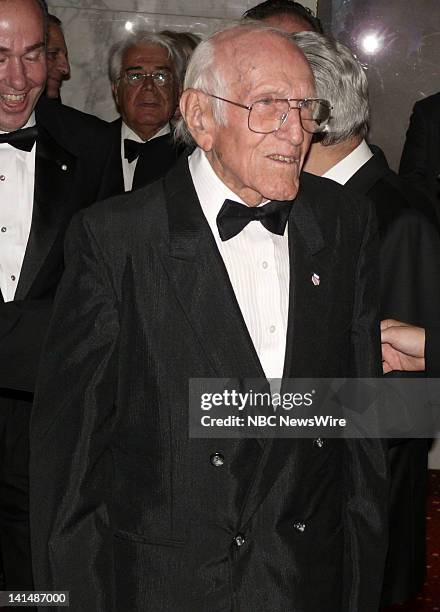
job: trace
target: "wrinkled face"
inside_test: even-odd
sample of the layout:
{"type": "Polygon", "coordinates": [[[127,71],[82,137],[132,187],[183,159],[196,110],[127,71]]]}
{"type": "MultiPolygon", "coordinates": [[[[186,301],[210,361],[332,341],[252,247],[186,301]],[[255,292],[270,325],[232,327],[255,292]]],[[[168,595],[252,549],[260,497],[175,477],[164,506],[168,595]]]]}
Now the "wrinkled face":
{"type": "Polygon", "coordinates": [[[12,131],[23,127],[29,118],[44,87],[46,76],[46,59],[44,43],[44,29],[42,13],[37,3],[33,0],[0,0],[0,131],[12,131]]]}
{"type": "Polygon", "coordinates": [[[68,79],[70,75],[70,65],[68,59],[68,53],[63,32],[59,25],[54,23],[49,23],[47,49],[47,74],[46,95],[51,98],[58,98],[62,81],[68,79]]]}
{"type": "Polygon", "coordinates": [[[127,50],[122,58],[121,77],[113,88],[115,99],[124,122],[144,140],[149,139],[167,123],[173,116],[178,102],[179,89],[172,62],[168,55],[168,50],[156,44],[139,44],[127,50]],[[141,73],[151,73],[157,71],[166,71],[171,77],[165,85],[159,86],[154,83],[151,77],[147,77],[142,84],[134,87],[128,83],[123,76],[128,71],[133,71],[141,73]]]}
{"type": "MultiPolygon", "coordinates": [[[[253,133],[248,127],[248,110],[224,103],[228,125],[222,126],[212,124],[211,147],[206,147],[208,159],[220,178],[249,205],[259,204],[263,199],[288,200],[295,198],[299,187],[299,176],[312,136],[302,129],[297,108],[291,110],[285,123],[277,132],[266,134],[253,133]]],[[[252,32],[239,37],[218,48],[216,60],[225,77],[227,90],[224,97],[249,106],[259,100],[270,98],[293,98],[302,99],[314,96],[314,81],[310,67],[302,53],[288,41],[272,33],[252,32]]]]}
{"type": "Polygon", "coordinates": [[[287,13],[281,14],[273,15],[262,20],[266,25],[279,29],[287,33],[291,33],[307,31],[314,31],[313,27],[306,20],[291,14],[287,13]]]}

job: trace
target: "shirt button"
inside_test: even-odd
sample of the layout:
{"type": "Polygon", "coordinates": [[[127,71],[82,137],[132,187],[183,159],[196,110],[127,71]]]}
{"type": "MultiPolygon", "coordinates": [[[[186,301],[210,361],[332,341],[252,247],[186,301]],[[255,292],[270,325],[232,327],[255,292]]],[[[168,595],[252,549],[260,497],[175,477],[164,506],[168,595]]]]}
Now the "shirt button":
{"type": "Polygon", "coordinates": [[[210,461],[213,466],[218,467],[223,465],[224,463],[224,456],[220,453],[215,453],[210,456],[210,461]]]}
{"type": "Polygon", "coordinates": [[[5,181],[6,179],[5,175],[0,175],[0,181],[5,181]]]}
{"type": "Polygon", "coordinates": [[[325,442],[322,438],[316,438],[313,442],[313,446],[316,448],[321,448],[324,446],[325,442]]]}
{"type": "Polygon", "coordinates": [[[237,534],[237,536],[235,536],[234,541],[237,547],[240,547],[244,545],[245,541],[245,539],[243,535],[241,534],[237,534]]]}
{"type": "Polygon", "coordinates": [[[262,264],[263,269],[267,269],[268,267],[268,263],[267,261],[263,261],[262,264]]]}
{"type": "Polygon", "coordinates": [[[297,522],[293,524],[294,529],[301,533],[303,533],[304,532],[306,527],[305,523],[299,522],[297,522]]]}
{"type": "Polygon", "coordinates": [[[14,281],[16,280],[16,276],[15,275],[11,275],[11,280],[14,281]]]}
{"type": "Polygon", "coordinates": [[[269,328],[270,333],[274,333],[276,331],[276,327],[275,325],[271,325],[269,328]]]}
{"type": "Polygon", "coordinates": [[[2,228],[1,226],[1,232],[3,232],[3,233],[7,231],[7,229],[4,225],[2,228]]]}

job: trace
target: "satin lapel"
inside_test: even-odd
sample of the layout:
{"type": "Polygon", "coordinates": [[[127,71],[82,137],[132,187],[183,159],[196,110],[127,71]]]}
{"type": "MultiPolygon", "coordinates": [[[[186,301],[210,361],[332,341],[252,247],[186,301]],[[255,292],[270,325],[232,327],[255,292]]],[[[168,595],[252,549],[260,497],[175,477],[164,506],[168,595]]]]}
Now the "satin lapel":
{"type": "Polygon", "coordinates": [[[264,373],[245,324],[226,270],[207,222],[204,216],[196,195],[189,172],[186,158],[182,159],[165,178],[165,186],[168,206],[170,241],[170,250],[165,264],[181,305],[212,367],[215,376],[222,378],[264,378],[264,373]]]}
{"type": "Polygon", "coordinates": [[[301,336],[302,312],[312,312],[318,314],[322,306],[320,293],[313,283],[312,277],[314,273],[320,277],[321,265],[318,255],[325,245],[323,235],[310,202],[301,189],[295,201],[289,220],[289,249],[290,271],[289,306],[288,325],[286,343],[286,351],[283,374],[283,378],[294,377],[296,363],[301,353],[301,348],[298,341],[301,336]]]}
{"type": "MultiPolygon", "coordinates": [[[[293,203],[288,225],[290,274],[288,328],[286,342],[286,351],[283,378],[294,377],[298,365],[301,359],[302,347],[302,313],[313,312],[318,313],[323,307],[317,288],[311,281],[312,274],[321,269],[320,252],[325,248],[325,241],[312,207],[306,195],[300,192],[293,203]]],[[[281,472],[289,454],[293,452],[300,441],[285,439],[272,439],[267,442],[263,456],[256,471],[255,480],[241,518],[240,524],[244,530],[249,521],[269,492],[276,479],[276,475],[281,472]]]]}
{"type": "Polygon", "coordinates": [[[76,158],[57,144],[43,128],[39,126],[39,131],[36,150],[34,200],[31,229],[18,284],[15,299],[23,299],[28,292],[37,274],[49,253],[65,219],[70,217],[72,208],[75,204],[73,194],[73,182],[75,170],[76,158]]]}

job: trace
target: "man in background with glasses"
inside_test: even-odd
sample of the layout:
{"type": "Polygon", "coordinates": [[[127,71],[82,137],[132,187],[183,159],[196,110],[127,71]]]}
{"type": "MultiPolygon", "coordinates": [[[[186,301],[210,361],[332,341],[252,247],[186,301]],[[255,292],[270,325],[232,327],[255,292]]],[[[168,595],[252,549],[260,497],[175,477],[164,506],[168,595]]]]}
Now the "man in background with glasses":
{"type": "Polygon", "coordinates": [[[285,33],[251,23],[227,28],[198,45],[189,63],[180,106],[183,119],[177,135],[197,146],[189,158],[182,156],[164,178],[145,188],[101,204],[77,218],[70,230],[66,248],[67,270],[48,337],[33,417],[31,473],[34,564],[38,589],[69,589],[71,611],[276,612],[371,612],[378,609],[386,545],[385,504],[388,484],[385,453],[381,440],[241,438],[190,438],[188,432],[190,379],[268,379],[373,376],[380,365],[375,232],[367,204],[345,193],[340,186],[313,176],[300,176],[312,136],[326,128],[332,103],[316,97],[313,75],[305,57],[285,33]]]}
{"type": "Polygon", "coordinates": [[[144,31],[138,31],[112,47],[109,58],[109,76],[116,105],[121,117],[111,124],[115,144],[108,177],[109,193],[128,191],[141,187],[155,180],[164,174],[176,160],[182,150],[173,143],[170,122],[175,112],[181,90],[181,81],[183,77],[184,61],[180,52],[173,41],[165,35],[144,31]]]}

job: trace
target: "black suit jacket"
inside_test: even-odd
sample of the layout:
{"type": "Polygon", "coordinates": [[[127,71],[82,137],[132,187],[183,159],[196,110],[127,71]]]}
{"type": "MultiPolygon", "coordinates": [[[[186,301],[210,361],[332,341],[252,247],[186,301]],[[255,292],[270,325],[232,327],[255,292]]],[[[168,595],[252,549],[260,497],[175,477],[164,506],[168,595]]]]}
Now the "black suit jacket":
{"type": "MultiPolygon", "coordinates": [[[[133,180],[132,190],[135,190],[148,184],[153,182],[161,177],[174,165],[183,150],[183,147],[174,143],[172,133],[156,138],[149,142],[148,151],[142,153],[138,159],[133,180]]],[[[119,118],[109,124],[108,128],[111,136],[111,154],[104,181],[105,196],[108,197],[115,195],[124,193],[124,184],[121,155],[121,135],[122,119],[119,118]]]]}
{"type": "Polygon", "coordinates": [[[346,188],[366,196],[374,203],[378,222],[381,246],[380,256],[381,288],[381,318],[394,318],[418,325],[425,326],[438,321],[438,304],[440,300],[440,234],[437,218],[430,201],[424,194],[405,183],[390,169],[382,152],[374,147],[375,154],[354,174],[346,184],[346,188]]]}
{"type": "MultiPolygon", "coordinates": [[[[346,187],[366,196],[374,203],[379,225],[381,241],[380,257],[381,295],[381,318],[392,318],[420,325],[424,325],[437,320],[440,300],[440,236],[435,215],[427,196],[412,190],[390,169],[382,152],[374,146],[375,154],[346,182],[346,187]]],[[[386,567],[382,602],[384,606],[410,599],[421,589],[425,576],[425,526],[428,440],[407,440],[391,449],[390,454],[391,483],[390,490],[390,538],[386,567]]]]}
{"type": "Polygon", "coordinates": [[[53,297],[64,267],[63,246],[64,234],[71,217],[75,212],[99,199],[101,182],[108,153],[108,136],[106,122],[42,97],[36,108],[36,121],[38,129],[35,164],[35,177],[34,200],[31,229],[14,301],[4,303],[0,292],[0,388],[29,392],[33,390],[39,355],[50,315],[53,297]]]}
{"type": "Polygon", "coordinates": [[[410,120],[399,168],[399,174],[409,180],[417,187],[429,194],[438,207],[440,203],[440,92],[415,103],[410,120]]]}
{"type": "MultiPolygon", "coordinates": [[[[151,186],[98,205],[75,218],[66,245],[67,263],[46,347],[31,426],[31,515],[36,589],[69,588],[71,612],[159,611],[212,612],[238,611],[369,612],[378,608],[386,541],[384,517],[387,485],[386,453],[380,440],[325,440],[323,447],[312,440],[188,439],[188,385],[191,378],[265,378],[213,237],[198,202],[184,157],[164,178],[151,186]],[[214,466],[209,458],[217,451],[224,455],[224,464],[214,466]],[[245,541],[240,548],[233,541],[241,533],[245,541]]],[[[301,191],[292,206],[289,228],[291,275],[289,318],[284,376],[289,377],[371,376],[379,371],[375,234],[368,204],[346,195],[340,187],[317,177],[303,176],[301,191]],[[316,287],[310,277],[319,273],[321,283],[316,287]]]]}

